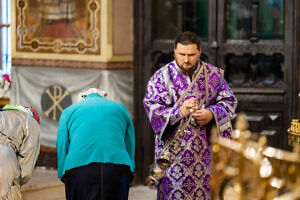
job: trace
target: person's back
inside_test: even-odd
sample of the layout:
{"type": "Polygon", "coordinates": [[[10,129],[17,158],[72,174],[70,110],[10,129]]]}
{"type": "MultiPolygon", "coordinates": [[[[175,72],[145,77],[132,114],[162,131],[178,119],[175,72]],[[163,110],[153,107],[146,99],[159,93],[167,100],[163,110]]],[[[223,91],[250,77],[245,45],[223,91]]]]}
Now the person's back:
{"type": "MultiPolygon", "coordinates": [[[[109,168],[120,167],[126,171],[134,173],[134,144],[135,142],[133,125],[129,114],[126,108],[122,105],[116,102],[103,98],[100,94],[92,93],[85,97],[82,101],[72,105],[64,110],[60,119],[57,140],[58,164],[58,176],[63,179],[66,185],[66,191],[74,191],[67,194],[67,199],[78,198],[77,189],[73,187],[74,179],[77,179],[85,173],[85,168],[91,172],[96,168],[100,168],[109,166],[109,168]]],[[[80,179],[81,184],[90,180],[80,179]]],[[[80,198],[91,198],[86,196],[80,198]]],[[[100,175],[103,179],[103,174],[100,175]]],[[[113,174],[110,174],[113,178],[113,174]]]]}
{"type": "MultiPolygon", "coordinates": [[[[10,110],[8,111],[1,111],[0,114],[0,119],[1,117],[0,124],[0,134],[1,136],[1,132],[5,135],[12,139],[14,144],[19,150],[23,140],[28,137],[29,132],[25,132],[26,129],[39,130],[39,126],[38,122],[31,117],[30,117],[24,112],[23,112],[16,110],[10,110]],[[24,122],[29,122],[27,123],[31,125],[28,128],[24,122]]],[[[30,134],[31,132],[33,138],[38,138],[39,136],[39,131],[31,131],[30,134]]]]}
{"type": "Polygon", "coordinates": [[[38,122],[39,120],[38,113],[35,119],[32,111],[33,108],[26,108],[22,106],[18,106],[6,105],[2,111],[0,111],[0,160],[5,160],[5,162],[0,162],[0,199],[12,199],[14,200],[21,199],[21,194],[20,187],[28,181],[32,175],[33,170],[39,153],[39,142],[40,130],[38,122]]]}
{"type": "Polygon", "coordinates": [[[130,165],[133,171],[133,166],[124,142],[126,136],[130,118],[124,106],[118,103],[101,97],[97,94],[90,94],[82,101],[67,108],[62,116],[68,119],[67,127],[69,135],[69,152],[65,159],[65,166],[64,170],[66,170],[81,166],[86,165],[92,162],[97,162],[123,164],[130,165]]]}

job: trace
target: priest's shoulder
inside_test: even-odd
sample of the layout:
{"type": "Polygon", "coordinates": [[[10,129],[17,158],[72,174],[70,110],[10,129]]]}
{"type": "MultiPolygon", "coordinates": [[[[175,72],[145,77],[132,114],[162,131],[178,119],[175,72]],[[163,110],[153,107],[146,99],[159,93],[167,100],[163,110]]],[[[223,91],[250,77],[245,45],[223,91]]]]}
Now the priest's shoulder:
{"type": "Polygon", "coordinates": [[[214,73],[216,73],[220,76],[224,76],[224,70],[211,64],[207,63],[202,61],[202,63],[206,64],[207,68],[209,71],[209,72],[214,73]]]}

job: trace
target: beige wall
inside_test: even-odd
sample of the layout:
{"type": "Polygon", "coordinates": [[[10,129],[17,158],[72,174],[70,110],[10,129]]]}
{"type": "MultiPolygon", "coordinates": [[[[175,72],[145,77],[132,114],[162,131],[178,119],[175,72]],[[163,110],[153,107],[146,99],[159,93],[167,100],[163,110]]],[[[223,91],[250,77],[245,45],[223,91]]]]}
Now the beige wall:
{"type": "Polygon", "coordinates": [[[116,56],[132,56],[133,54],[133,4],[133,0],[113,0],[113,51],[113,55],[116,56]]]}

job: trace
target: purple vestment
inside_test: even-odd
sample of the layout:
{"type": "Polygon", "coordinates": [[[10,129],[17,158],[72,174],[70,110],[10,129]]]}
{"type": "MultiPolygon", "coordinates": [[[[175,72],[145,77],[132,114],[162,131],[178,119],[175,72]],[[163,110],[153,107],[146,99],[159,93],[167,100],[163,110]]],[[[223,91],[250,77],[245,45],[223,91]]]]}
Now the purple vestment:
{"type": "MultiPolygon", "coordinates": [[[[206,69],[207,75],[205,80],[205,75],[204,70],[200,71],[201,75],[180,103],[176,106],[173,106],[191,82],[190,78],[182,73],[174,60],[157,71],[150,79],[148,83],[143,103],[155,134],[155,158],[163,151],[166,140],[173,136],[181,120],[187,120],[180,114],[180,108],[184,100],[188,99],[192,97],[197,97],[198,103],[203,102],[208,91],[208,96],[206,97],[205,108],[212,111],[217,126],[221,136],[227,137],[231,137],[231,118],[234,114],[237,103],[236,98],[224,79],[223,74],[223,70],[203,62],[199,62],[206,69]]],[[[190,132],[183,137],[184,144],[179,148],[169,152],[176,156],[170,167],[165,170],[165,175],[158,186],[157,197],[158,200],[171,200],[182,199],[186,200],[205,199],[210,199],[211,159],[212,154],[209,142],[209,134],[207,131],[212,123],[206,126],[201,126],[196,123],[190,123],[186,129],[190,132]]]]}

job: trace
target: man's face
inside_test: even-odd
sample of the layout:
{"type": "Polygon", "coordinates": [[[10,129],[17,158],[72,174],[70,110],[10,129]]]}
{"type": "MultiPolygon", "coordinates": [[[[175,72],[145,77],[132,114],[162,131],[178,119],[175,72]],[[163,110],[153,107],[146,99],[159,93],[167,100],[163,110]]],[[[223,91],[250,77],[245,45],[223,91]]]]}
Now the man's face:
{"type": "Polygon", "coordinates": [[[195,66],[200,57],[201,53],[201,48],[199,51],[196,44],[192,44],[184,45],[180,43],[177,43],[177,45],[175,49],[174,50],[175,59],[177,63],[178,66],[182,68],[187,70],[195,66]]]}

